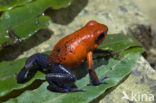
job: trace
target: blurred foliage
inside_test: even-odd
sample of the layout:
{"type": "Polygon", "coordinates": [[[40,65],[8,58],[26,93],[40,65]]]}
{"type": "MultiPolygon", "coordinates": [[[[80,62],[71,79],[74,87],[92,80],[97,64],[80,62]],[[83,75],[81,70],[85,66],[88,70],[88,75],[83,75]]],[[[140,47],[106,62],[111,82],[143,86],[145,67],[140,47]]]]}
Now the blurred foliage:
{"type": "Polygon", "coordinates": [[[48,25],[49,20],[50,22],[50,18],[46,16],[43,15],[44,10],[48,9],[46,8],[53,7],[51,8],[56,9],[63,8],[69,6],[72,0],[33,0],[34,1],[30,2],[32,0],[23,0],[25,1],[19,0],[1,0],[0,3],[0,10],[5,10],[0,17],[0,47],[2,47],[2,44],[6,42],[13,43],[23,40],[27,38],[32,35],[40,29],[42,28],[46,28],[48,25]],[[18,7],[14,8],[12,8],[16,6],[18,7]]]}
{"type": "Polygon", "coordinates": [[[0,0],[0,11],[5,11],[13,9],[15,7],[24,5],[32,1],[33,0],[0,0]]]}

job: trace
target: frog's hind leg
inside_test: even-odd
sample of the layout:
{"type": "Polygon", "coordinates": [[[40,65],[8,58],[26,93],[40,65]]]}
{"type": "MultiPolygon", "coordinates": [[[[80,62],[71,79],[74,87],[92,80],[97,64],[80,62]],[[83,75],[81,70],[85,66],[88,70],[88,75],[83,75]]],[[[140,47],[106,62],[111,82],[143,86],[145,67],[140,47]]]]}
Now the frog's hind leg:
{"type": "Polygon", "coordinates": [[[46,88],[51,91],[62,92],[73,92],[84,91],[86,90],[77,88],[77,86],[75,84],[76,78],[74,74],[73,75],[69,68],[66,67],[59,64],[54,68],[53,69],[53,73],[50,73],[46,75],[46,80],[47,80],[49,84],[50,85],[46,88]]]}
{"type": "Polygon", "coordinates": [[[48,90],[58,92],[72,92],[85,91],[82,89],[80,89],[75,86],[75,80],[76,80],[74,76],[72,75],[67,74],[55,73],[49,73],[51,74],[47,74],[46,79],[48,81],[49,85],[47,88],[48,90]]]}
{"type": "Polygon", "coordinates": [[[47,67],[48,63],[49,55],[45,54],[42,54],[38,53],[36,54],[35,54],[29,57],[26,61],[25,65],[17,75],[17,83],[24,83],[28,81],[35,75],[38,70],[41,70],[42,72],[42,69],[47,67]]]}

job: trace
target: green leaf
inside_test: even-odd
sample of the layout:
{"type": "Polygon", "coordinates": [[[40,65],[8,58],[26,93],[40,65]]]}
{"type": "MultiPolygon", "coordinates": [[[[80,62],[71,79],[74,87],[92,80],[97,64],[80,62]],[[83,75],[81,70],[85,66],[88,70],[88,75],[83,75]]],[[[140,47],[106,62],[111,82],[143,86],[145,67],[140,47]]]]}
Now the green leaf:
{"type": "Polygon", "coordinates": [[[64,8],[70,5],[72,1],[73,0],[50,0],[52,8],[54,9],[58,9],[63,7],[64,8]]]}
{"type": "Polygon", "coordinates": [[[107,80],[108,84],[106,84],[98,86],[85,86],[89,83],[89,79],[88,75],[86,76],[82,79],[77,81],[76,83],[79,88],[83,88],[87,90],[86,92],[65,93],[57,93],[46,90],[46,88],[48,85],[48,83],[46,82],[42,84],[39,88],[32,91],[27,91],[18,97],[7,101],[7,103],[33,103],[31,102],[40,103],[71,103],[71,101],[74,103],[87,103],[93,100],[105,92],[106,90],[107,89],[118,84],[123,78],[131,72],[131,70],[135,65],[139,57],[139,54],[137,53],[131,53],[133,54],[128,54],[121,59],[122,60],[109,59],[108,64],[106,65],[99,66],[96,70],[97,73],[100,78],[106,75],[110,77],[112,79],[107,80]]]}
{"type": "Polygon", "coordinates": [[[43,12],[43,11],[49,7],[56,9],[68,6],[70,4],[71,0],[37,0],[31,3],[28,3],[28,4],[21,7],[18,7],[14,9],[4,12],[0,18],[0,44],[1,44],[7,41],[10,41],[10,39],[8,35],[8,31],[10,28],[14,30],[15,34],[18,36],[22,39],[24,39],[28,37],[36,32],[41,28],[44,28],[48,25],[48,21],[50,21],[50,18],[46,16],[40,16],[43,12]]]}
{"type": "Polygon", "coordinates": [[[45,27],[49,24],[46,22],[50,20],[49,17],[45,16],[41,16],[37,18],[33,18],[32,20],[25,21],[24,25],[26,26],[24,28],[23,23],[19,24],[17,25],[19,26],[14,26],[14,29],[17,34],[19,34],[19,36],[23,38],[20,39],[25,39],[30,36],[36,32],[41,28],[47,28],[45,27]],[[28,34],[29,32],[29,36],[28,34]]]}
{"type": "Polygon", "coordinates": [[[32,1],[33,0],[0,0],[0,11],[4,11],[9,10],[15,7],[23,5],[32,1]]]}
{"type": "Polygon", "coordinates": [[[134,52],[135,53],[143,53],[145,50],[141,47],[131,47],[133,48],[129,48],[125,50],[122,52],[121,51],[121,55],[126,55],[126,54],[134,52]]]}
{"type": "MultiPolygon", "coordinates": [[[[128,49],[132,48],[136,48],[138,51],[137,47],[138,48],[142,49],[137,52],[143,52],[144,51],[140,43],[135,39],[128,35],[118,34],[110,34],[112,35],[108,35],[104,41],[98,46],[99,49],[106,50],[111,50],[117,52],[123,52],[127,50],[128,50],[128,51],[124,53],[132,52],[132,51],[128,49]]],[[[135,51],[134,49],[132,50],[136,52],[136,50],[135,51]]]]}

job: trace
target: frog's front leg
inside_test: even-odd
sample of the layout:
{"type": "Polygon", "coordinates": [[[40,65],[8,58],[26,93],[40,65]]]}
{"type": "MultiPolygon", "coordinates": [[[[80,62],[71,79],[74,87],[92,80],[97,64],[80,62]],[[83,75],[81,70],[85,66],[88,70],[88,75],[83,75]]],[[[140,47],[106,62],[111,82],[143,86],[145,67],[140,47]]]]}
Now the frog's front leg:
{"type": "Polygon", "coordinates": [[[88,85],[96,85],[94,86],[102,84],[107,84],[107,82],[103,81],[101,81],[107,78],[107,76],[105,76],[100,80],[99,80],[97,75],[94,69],[93,68],[93,62],[92,51],[90,51],[87,55],[87,60],[89,72],[90,82],[88,85]]]}
{"type": "Polygon", "coordinates": [[[84,91],[86,90],[77,88],[77,86],[75,84],[76,78],[74,74],[72,74],[71,70],[67,67],[60,64],[57,65],[53,66],[52,65],[53,70],[52,73],[47,74],[46,77],[47,82],[48,80],[49,86],[47,88],[48,90],[58,92],[73,92],[84,91]]]}
{"type": "Polygon", "coordinates": [[[24,83],[28,81],[35,75],[38,70],[41,70],[42,72],[42,69],[47,67],[48,65],[48,61],[49,55],[45,54],[42,54],[38,53],[36,54],[35,54],[29,57],[26,61],[25,65],[21,71],[17,74],[17,83],[24,83]]]}

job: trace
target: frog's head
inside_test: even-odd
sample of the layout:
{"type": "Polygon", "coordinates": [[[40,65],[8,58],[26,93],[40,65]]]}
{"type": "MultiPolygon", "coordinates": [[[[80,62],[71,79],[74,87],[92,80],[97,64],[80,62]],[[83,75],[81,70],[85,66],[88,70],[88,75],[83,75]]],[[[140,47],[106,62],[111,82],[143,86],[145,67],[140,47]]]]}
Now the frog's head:
{"type": "Polygon", "coordinates": [[[105,38],[107,36],[108,28],[106,25],[98,23],[98,22],[91,20],[93,21],[89,21],[86,25],[94,28],[93,31],[93,35],[95,47],[96,48],[105,38]]]}

